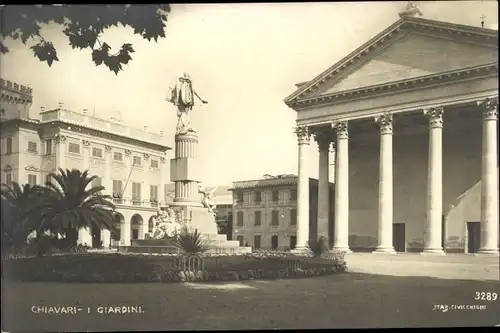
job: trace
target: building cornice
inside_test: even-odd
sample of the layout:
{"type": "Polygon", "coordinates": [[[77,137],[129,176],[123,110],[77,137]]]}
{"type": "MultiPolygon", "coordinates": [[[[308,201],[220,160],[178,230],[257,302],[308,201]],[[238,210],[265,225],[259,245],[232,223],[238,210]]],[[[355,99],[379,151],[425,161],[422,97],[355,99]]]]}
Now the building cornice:
{"type": "MultiPolygon", "coordinates": [[[[498,49],[498,31],[494,30],[444,22],[412,17],[403,17],[376,36],[352,52],[341,60],[313,79],[303,84],[293,93],[284,100],[285,104],[295,109],[295,107],[299,101],[320,98],[324,96],[309,97],[327,82],[335,78],[343,76],[346,71],[350,71],[372,57],[376,53],[385,48],[397,39],[410,32],[431,35],[435,37],[452,39],[461,42],[478,44],[498,49]]],[[[370,89],[373,87],[367,87],[364,89],[370,89]]],[[[336,94],[342,94],[345,92],[340,92],[336,94]]]]}
{"type": "Polygon", "coordinates": [[[489,64],[477,66],[451,71],[434,74],[408,79],[353,89],[300,99],[288,105],[295,110],[300,110],[314,107],[337,104],[355,99],[357,100],[366,98],[370,98],[386,94],[390,94],[403,91],[414,90],[430,87],[439,84],[447,84],[466,80],[498,76],[498,63],[493,63],[489,64]]]}

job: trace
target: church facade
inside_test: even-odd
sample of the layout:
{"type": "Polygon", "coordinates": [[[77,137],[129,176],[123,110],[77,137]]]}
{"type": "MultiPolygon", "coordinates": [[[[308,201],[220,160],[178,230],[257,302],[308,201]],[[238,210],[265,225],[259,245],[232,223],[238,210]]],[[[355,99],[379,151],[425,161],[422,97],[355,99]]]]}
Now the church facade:
{"type": "Polygon", "coordinates": [[[442,22],[402,14],[399,20],[337,63],[311,80],[297,85],[298,89],[284,100],[297,114],[298,166],[297,248],[304,247],[308,239],[309,189],[305,147],[317,141],[319,148],[318,230],[328,229],[328,210],[334,204],[334,223],[328,233],[333,235],[333,248],[339,250],[368,250],[376,253],[419,252],[438,255],[447,252],[475,252],[487,254],[498,254],[499,235],[498,202],[498,31],[489,29],[442,22]],[[335,150],[335,191],[332,198],[328,193],[328,149],[332,144],[335,150]],[[467,214],[471,210],[456,207],[461,195],[477,191],[476,214],[467,214]]]}

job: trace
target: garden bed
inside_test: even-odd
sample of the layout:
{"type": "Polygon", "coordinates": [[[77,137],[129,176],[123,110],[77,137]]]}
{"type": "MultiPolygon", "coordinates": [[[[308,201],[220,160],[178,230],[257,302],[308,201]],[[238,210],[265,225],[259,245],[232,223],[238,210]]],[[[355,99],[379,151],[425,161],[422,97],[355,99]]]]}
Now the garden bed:
{"type": "Polygon", "coordinates": [[[347,268],[342,253],[324,258],[314,258],[307,256],[300,256],[287,253],[232,255],[211,255],[187,256],[171,255],[161,256],[87,253],[32,258],[12,259],[3,262],[3,278],[7,280],[22,281],[71,282],[81,283],[86,282],[110,282],[114,283],[125,282],[184,282],[259,279],[274,279],[325,275],[345,272],[347,268]]]}

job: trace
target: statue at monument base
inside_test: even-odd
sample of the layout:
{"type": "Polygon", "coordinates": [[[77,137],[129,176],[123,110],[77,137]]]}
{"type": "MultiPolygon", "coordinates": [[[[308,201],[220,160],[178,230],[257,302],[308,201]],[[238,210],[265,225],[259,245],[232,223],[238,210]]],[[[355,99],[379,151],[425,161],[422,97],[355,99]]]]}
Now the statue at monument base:
{"type": "Polygon", "coordinates": [[[169,207],[165,210],[158,210],[157,215],[153,218],[155,222],[155,226],[151,236],[149,237],[152,239],[164,239],[168,237],[173,237],[182,227],[182,225],[177,214],[176,214],[172,208],[169,207]]]}

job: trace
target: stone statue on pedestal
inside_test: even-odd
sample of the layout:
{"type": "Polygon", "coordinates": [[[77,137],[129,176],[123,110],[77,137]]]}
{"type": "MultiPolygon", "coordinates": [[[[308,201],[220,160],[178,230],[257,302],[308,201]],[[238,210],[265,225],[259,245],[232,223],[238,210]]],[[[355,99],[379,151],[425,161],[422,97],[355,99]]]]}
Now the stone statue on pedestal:
{"type": "Polygon", "coordinates": [[[208,208],[208,211],[214,215],[215,215],[215,211],[214,210],[216,206],[215,202],[213,201],[214,197],[214,193],[217,188],[218,187],[216,187],[209,189],[199,184],[198,192],[202,194],[202,200],[201,202],[205,208],[208,208]]]}
{"type": "Polygon", "coordinates": [[[152,237],[154,239],[163,239],[166,237],[172,237],[177,231],[181,229],[181,225],[178,221],[177,215],[170,207],[166,211],[162,210],[158,210],[157,214],[154,218],[155,222],[155,226],[152,237]]]}
{"type": "Polygon", "coordinates": [[[166,100],[171,103],[177,107],[177,114],[178,120],[176,130],[176,135],[195,131],[189,127],[189,113],[192,109],[194,105],[194,97],[197,97],[203,104],[207,104],[208,102],[204,100],[194,91],[192,81],[190,77],[187,73],[184,73],[183,77],[179,77],[177,83],[174,87],[170,88],[170,96],[166,100]]]}

